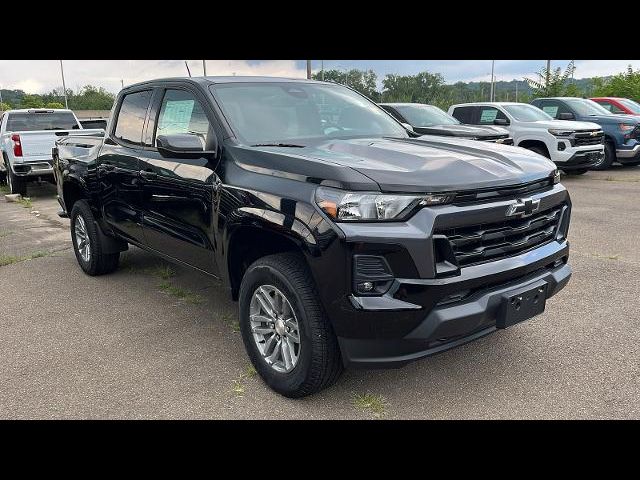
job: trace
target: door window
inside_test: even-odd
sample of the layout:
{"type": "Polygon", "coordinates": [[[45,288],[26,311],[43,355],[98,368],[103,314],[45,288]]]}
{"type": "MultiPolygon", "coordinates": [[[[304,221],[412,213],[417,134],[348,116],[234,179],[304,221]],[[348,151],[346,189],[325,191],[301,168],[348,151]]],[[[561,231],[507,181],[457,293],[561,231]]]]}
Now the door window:
{"type": "Polygon", "coordinates": [[[185,133],[197,135],[202,138],[206,146],[208,137],[212,134],[210,123],[201,105],[195,98],[193,94],[184,90],[176,90],[167,89],[160,108],[160,112],[158,117],[155,138],[160,135],[179,134],[185,133]]]}
{"type": "Polygon", "coordinates": [[[114,136],[118,139],[131,144],[140,145],[142,141],[142,135],[144,123],[152,92],[149,90],[142,91],[128,94],[123,98],[116,122],[114,136]]]}
{"type": "Polygon", "coordinates": [[[473,115],[475,107],[469,106],[467,107],[457,107],[453,110],[452,115],[463,124],[474,124],[474,115],[473,115]]]}
{"type": "Polygon", "coordinates": [[[481,107],[480,111],[479,124],[482,125],[493,125],[496,118],[501,119],[508,120],[505,114],[501,111],[494,107],[481,107]]]}

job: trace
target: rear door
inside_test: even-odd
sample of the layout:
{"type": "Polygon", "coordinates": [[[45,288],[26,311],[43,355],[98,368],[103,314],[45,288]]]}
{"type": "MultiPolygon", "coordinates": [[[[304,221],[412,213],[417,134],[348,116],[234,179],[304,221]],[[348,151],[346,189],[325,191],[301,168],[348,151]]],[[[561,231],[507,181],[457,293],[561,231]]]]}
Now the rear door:
{"type": "Polygon", "coordinates": [[[215,134],[213,112],[209,110],[207,101],[195,87],[178,85],[158,90],[146,131],[146,146],[140,153],[140,172],[143,188],[144,232],[147,245],[157,251],[212,274],[218,274],[214,254],[216,249],[213,220],[214,187],[218,182],[215,160],[206,156],[188,159],[163,157],[156,148],[156,136],[179,133],[191,133],[203,138],[208,151],[211,147],[210,140],[215,134]]]}
{"type": "Polygon", "coordinates": [[[138,158],[143,147],[143,132],[146,118],[150,107],[153,89],[126,92],[120,103],[109,134],[100,152],[98,159],[98,173],[101,189],[103,215],[107,223],[119,234],[132,243],[144,244],[142,225],[141,186],[139,175],[140,167],[138,158]]]}
{"type": "Polygon", "coordinates": [[[477,112],[480,108],[476,106],[460,106],[453,109],[452,115],[459,121],[463,124],[477,124],[477,119],[478,117],[477,112]]]}

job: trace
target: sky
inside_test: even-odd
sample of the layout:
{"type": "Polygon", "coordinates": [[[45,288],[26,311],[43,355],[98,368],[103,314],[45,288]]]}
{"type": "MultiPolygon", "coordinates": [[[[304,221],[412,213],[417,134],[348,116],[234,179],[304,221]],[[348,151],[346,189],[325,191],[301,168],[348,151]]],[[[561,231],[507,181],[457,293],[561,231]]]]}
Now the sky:
{"type": "MultiPolygon", "coordinates": [[[[173,76],[187,76],[185,60],[63,60],[66,86],[75,90],[87,84],[102,87],[115,94],[122,86],[154,78],[173,76]]],[[[478,81],[490,81],[491,60],[312,60],[312,71],[319,71],[323,63],[325,69],[372,69],[377,73],[379,81],[388,73],[406,75],[426,71],[442,74],[447,83],[478,81]]],[[[45,93],[62,86],[59,60],[0,60],[0,89],[21,89],[28,93],[45,93]]],[[[261,75],[305,78],[306,74],[306,60],[207,60],[207,75],[261,75]]],[[[640,68],[640,60],[576,60],[575,78],[613,75],[624,71],[629,64],[636,69],[640,68]]],[[[536,78],[536,72],[545,67],[545,60],[495,60],[495,74],[497,80],[521,80],[525,77],[536,78]]],[[[203,72],[202,60],[188,60],[192,76],[201,76],[203,72]]],[[[567,66],[568,60],[552,60],[552,68],[567,66]]]]}

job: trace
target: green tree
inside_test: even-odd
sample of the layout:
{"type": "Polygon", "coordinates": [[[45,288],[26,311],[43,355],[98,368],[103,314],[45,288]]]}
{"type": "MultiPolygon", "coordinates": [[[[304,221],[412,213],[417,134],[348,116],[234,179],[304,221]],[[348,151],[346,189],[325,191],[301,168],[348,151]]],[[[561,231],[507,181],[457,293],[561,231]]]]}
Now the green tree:
{"type": "Polygon", "coordinates": [[[44,108],[44,103],[41,96],[37,94],[27,94],[21,99],[20,106],[22,108],[44,108]]]}
{"type": "Polygon", "coordinates": [[[444,84],[444,77],[438,73],[434,74],[427,72],[422,72],[415,75],[403,75],[387,74],[383,82],[382,100],[386,102],[405,102],[435,104],[446,102],[450,96],[444,84]]]}
{"type": "Polygon", "coordinates": [[[63,109],[65,108],[63,104],[59,102],[48,102],[45,104],[45,108],[52,109],[63,109]]]}
{"type": "Polygon", "coordinates": [[[352,69],[348,71],[343,71],[333,69],[329,70],[319,71],[311,75],[314,80],[323,80],[347,85],[371,99],[377,101],[380,95],[377,89],[377,74],[372,70],[365,71],[356,69],[352,69]]]}
{"type": "Polygon", "coordinates": [[[575,71],[575,66],[574,61],[571,61],[563,73],[560,67],[553,70],[542,69],[538,74],[539,80],[524,78],[532,90],[531,94],[532,98],[545,97],[574,96],[581,96],[581,92],[577,90],[575,84],[570,83],[570,79],[573,75],[575,71]]]}
{"type": "Polygon", "coordinates": [[[101,87],[98,88],[91,85],[85,85],[78,93],[71,92],[67,94],[69,108],[76,110],[110,110],[114,103],[115,95],[107,91],[101,87]]]}
{"type": "Polygon", "coordinates": [[[597,77],[592,80],[593,88],[592,90],[593,96],[608,96],[628,98],[632,99],[636,101],[640,101],[640,70],[634,71],[630,64],[626,71],[609,78],[605,78],[597,77]]]}
{"type": "Polygon", "coordinates": [[[13,108],[7,103],[3,102],[1,103],[0,104],[0,111],[3,111],[10,110],[13,108]]]}

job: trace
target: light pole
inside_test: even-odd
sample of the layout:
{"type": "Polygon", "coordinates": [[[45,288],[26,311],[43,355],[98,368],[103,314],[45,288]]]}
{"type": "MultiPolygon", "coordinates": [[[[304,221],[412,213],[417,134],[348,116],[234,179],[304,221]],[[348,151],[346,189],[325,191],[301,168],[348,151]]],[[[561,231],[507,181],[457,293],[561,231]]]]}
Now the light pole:
{"type": "Polygon", "coordinates": [[[490,97],[490,101],[493,102],[494,100],[494,68],[495,60],[492,60],[491,74],[491,78],[490,97]]]}
{"type": "Polygon", "coordinates": [[[325,61],[321,60],[321,80],[324,81],[324,62],[325,61]]]}
{"type": "Polygon", "coordinates": [[[206,60],[201,61],[203,62],[203,69],[204,75],[206,78],[207,74],[206,65],[206,60]]]}
{"type": "Polygon", "coordinates": [[[68,102],[66,88],[65,80],[64,75],[63,65],[63,61],[61,59],[60,61],[61,75],[62,79],[64,96],[65,104],[65,108],[68,109],[68,102]]]}
{"type": "Polygon", "coordinates": [[[550,77],[551,60],[547,60],[546,67],[546,79],[545,86],[548,90],[549,85],[550,77]]]}
{"type": "Polygon", "coordinates": [[[311,79],[311,60],[307,60],[306,62],[307,78],[307,79],[311,79]]]}

